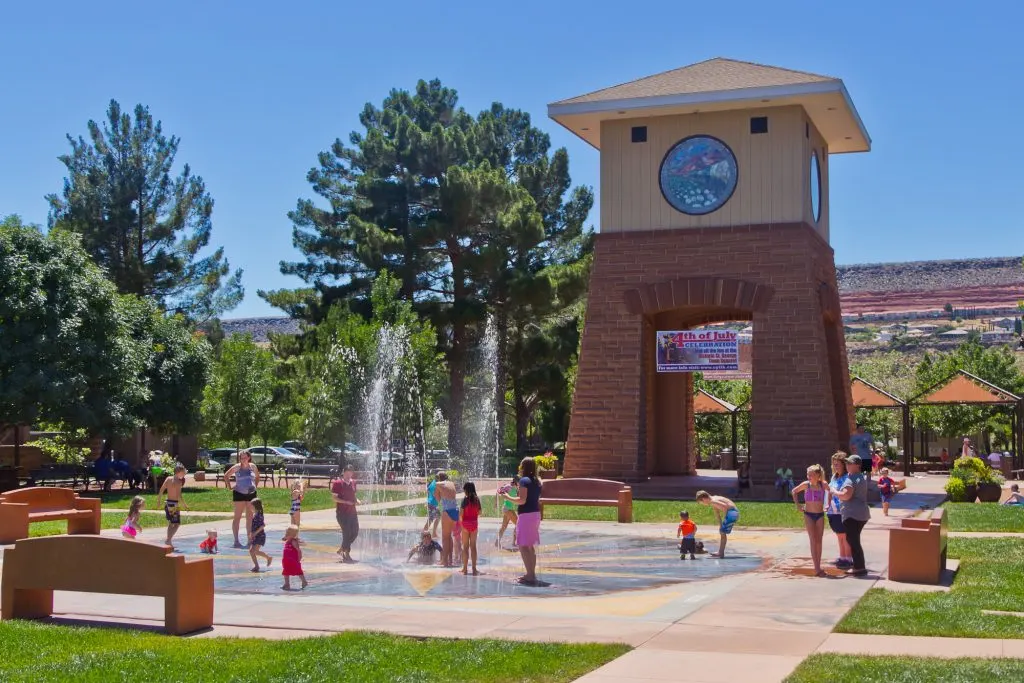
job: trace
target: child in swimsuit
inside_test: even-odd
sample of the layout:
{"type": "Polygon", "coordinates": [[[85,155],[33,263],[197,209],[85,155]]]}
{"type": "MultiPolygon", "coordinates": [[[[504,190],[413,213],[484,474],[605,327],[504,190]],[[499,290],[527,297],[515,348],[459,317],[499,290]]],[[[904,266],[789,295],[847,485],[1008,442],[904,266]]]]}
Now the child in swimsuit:
{"type": "Polygon", "coordinates": [[[467,574],[470,559],[472,564],[472,572],[474,576],[479,574],[477,567],[477,545],[478,523],[481,507],[481,503],[476,491],[475,485],[471,482],[465,482],[463,489],[465,495],[461,505],[459,526],[461,526],[462,566],[461,574],[467,574]]]}
{"type": "Polygon", "coordinates": [[[897,481],[890,477],[890,470],[884,467],[879,470],[880,477],[878,481],[878,487],[882,503],[883,515],[888,517],[889,513],[890,502],[895,494],[905,487],[905,480],[897,481]]]}
{"type": "Polygon", "coordinates": [[[188,509],[183,500],[182,492],[186,476],[186,467],[180,463],[176,463],[173,476],[165,479],[158,494],[157,505],[161,506],[165,493],[167,498],[163,506],[168,525],[167,530],[166,544],[173,547],[172,542],[174,536],[178,529],[181,522],[180,513],[181,509],[188,509]]]}
{"type": "Polygon", "coordinates": [[[826,576],[821,567],[821,561],[824,527],[825,510],[829,496],[829,489],[824,480],[824,472],[820,465],[814,464],[807,469],[807,480],[794,488],[792,492],[792,498],[798,510],[802,512],[806,530],[808,534],[813,564],[816,576],[826,576]],[[800,505],[798,497],[802,492],[804,497],[804,504],[800,505]]]}
{"type": "Polygon", "coordinates": [[[283,538],[284,546],[282,560],[283,590],[291,591],[290,578],[297,575],[301,580],[301,588],[305,589],[308,584],[301,565],[302,553],[298,536],[300,527],[291,524],[287,529],[283,538]]]}
{"type": "Polygon", "coordinates": [[[261,557],[265,559],[268,568],[272,561],[272,557],[260,549],[266,544],[266,530],[264,518],[264,510],[262,502],[259,498],[254,498],[251,503],[253,509],[252,520],[252,525],[249,531],[248,537],[250,542],[250,556],[253,562],[253,568],[249,571],[259,573],[259,566],[257,557],[261,557]]]}
{"type": "Polygon", "coordinates": [[[496,507],[500,507],[502,511],[502,522],[495,543],[495,548],[500,548],[503,535],[507,527],[511,524],[513,529],[513,542],[512,551],[517,550],[516,546],[515,527],[518,520],[517,505],[513,502],[504,496],[518,497],[518,477],[513,477],[510,484],[504,485],[498,489],[495,498],[496,507]]]}
{"type": "Polygon", "coordinates": [[[123,538],[135,539],[137,535],[141,530],[140,519],[141,510],[145,508],[145,499],[141,496],[135,496],[131,502],[128,514],[125,522],[121,528],[123,538]]]}
{"type": "Polygon", "coordinates": [[[719,551],[710,555],[711,557],[724,558],[727,539],[739,517],[739,512],[732,500],[722,496],[716,495],[712,496],[706,491],[697,491],[696,498],[698,503],[710,506],[714,509],[720,525],[720,542],[719,551]]]}
{"type": "Polygon", "coordinates": [[[680,511],[680,522],[677,529],[677,539],[681,538],[679,549],[680,555],[680,560],[684,560],[687,552],[690,554],[690,559],[695,561],[695,553],[697,548],[695,535],[697,530],[696,524],[691,520],[687,511],[680,511]]]}
{"type": "Polygon", "coordinates": [[[441,546],[432,536],[429,531],[423,531],[421,535],[421,542],[411,549],[407,558],[407,563],[416,555],[419,564],[430,565],[434,563],[434,555],[442,550],[441,546]]]}
{"type": "Polygon", "coordinates": [[[300,526],[301,514],[301,505],[304,494],[304,487],[301,479],[294,483],[291,488],[290,520],[293,525],[300,526]]]}
{"type": "Polygon", "coordinates": [[[218,532],[215,530],[207,530],[207,537],[200,544],[200,552],[206,554],[218,554],[218,532]]]}

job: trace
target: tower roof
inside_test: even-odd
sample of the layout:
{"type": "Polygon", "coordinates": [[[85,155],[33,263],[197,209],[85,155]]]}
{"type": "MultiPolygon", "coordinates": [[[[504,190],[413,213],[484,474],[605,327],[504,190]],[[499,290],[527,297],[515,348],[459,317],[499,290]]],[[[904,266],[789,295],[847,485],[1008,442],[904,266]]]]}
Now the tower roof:
{"type": "Polygon", "coordinates": [[[864,151],[870,150],[870,139],[841,80],[833,77],[724,58],[716,58],[638,79],[549,104],[549,116],[568,128],[595,147],[600,148],[600,122],[607,119],[644,117],[802,104],[826,140],[832,153],[864,151]]]}

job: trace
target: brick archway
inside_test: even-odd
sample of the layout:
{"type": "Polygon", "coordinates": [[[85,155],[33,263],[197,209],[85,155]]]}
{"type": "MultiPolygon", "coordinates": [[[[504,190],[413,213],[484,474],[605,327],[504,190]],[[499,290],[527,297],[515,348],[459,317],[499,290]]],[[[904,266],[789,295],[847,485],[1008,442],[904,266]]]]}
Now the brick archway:
{"type": "Polygon", "coordinates": [[[787,466],[798,472],[811,463],[827,464],[828,454],[847,443],[853,417],[832,250],[811,225],[799,223],[744,226],[721,230],[711,228],[635,231],[601,234],[597,238],[565,462],[565,476],[592,476],[635,481],[659,474],[689,474],[693,468],[692,427],[667,432],[664,425],[686,425],[692,408],[692,376],[683,373],[670,378],[655,372],[654,341],[656,329],[679,329],[728,320],[750,320],[753,327],[753,400],[751,408],[751,478],[755,487],[771,487],[776,467],[787,466]]]}
{"type": "Polygon", "coordinates": [[[649,284],[626,290],[623,295],[627,311],[634,314],[650,315],[664,311],[688,307],[733,309],[749,313],[766,311],[774,294],[774,287],[742,279],[714,277],[688,277],[674,279],[654,284],[649,284]]]}

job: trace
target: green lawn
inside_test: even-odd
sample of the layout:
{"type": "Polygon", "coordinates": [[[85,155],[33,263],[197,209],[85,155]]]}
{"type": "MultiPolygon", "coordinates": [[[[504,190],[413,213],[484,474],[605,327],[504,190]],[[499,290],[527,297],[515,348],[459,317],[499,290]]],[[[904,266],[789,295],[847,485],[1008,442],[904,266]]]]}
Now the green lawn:
{"type": "MultiPolygon", "coordinates": [[[[678,524],[680,510],[687,510],[698,527],[718,528],[713,509],[692,501],[633,501],[633,518],[635,522],[678,524]]],[[[791,502],[736,502],[740,513],[738,528],[747,527],[803,528],[803,517],[791,502]]],[[[549,505],[544,510],[545,519],[558,520],[574,520],[617,521],[617,510],[613,507],[596,507],[549,505]]],[[[496,517],[494,496],[482,496],[483,516],[496,517]]],[[[389,509],[388,514],[399,516],[409,514],[410,507],[389,509]]],[[[426,506],[421,504],[414,507],[415,516],[426,517],[426,506]]]]}
{"type": "MultiPolygon", "coordinates": [[[[530,643],[492,640],[419,639],[365,632],[350,632],[332,636],[291,640],[215,638],[185,639],[127,630],[77,628],[14,621],[0,623],[0,680],[8,682],[74,681],[78,683],[117,681],[184,681],[204,683],[227,681],[330,681],[363,682],[476,681],[492,683],[531,682],[551,683],[571,681],[629,650],[628,645],[582,645],[530,643]]],[[[458,618],[474,619],[472,614],[458,618]]]]}
{"type": "MultiPolygon", "coordinates": [[[[220,487],[192,487],[186,486],[183,491],[183,498],[186,504],[191,510],[209,512],[233,512],[233,505],[231,491],[220,487]]],[[[283,488],[259,488],[259,498],[264,502],[264,511],[268,514],[289,512],[291,500],[290,490],[283,488]]],[[[92,497],[102,497],[102,507],[116,509],[129,509],[131,500],[139,491],[115,490],[107,493],[93,492],[82,494],[92,497]]],[[[332,508],[334,504],[330,491],[325,488],[312,488],[306,490],[303,500],[303,509],[308,511],[332,508]]],[[[409,492],[402,490],[376,490],[362,489],[359,494],[360,500],[364,503],[398,500],[403,500],[409,497],[409,492]]],[[[156,509],[157,498],[155,494],[145,493],[146,505],[151,510],[156,509]]]]}
{"type": "MultiPolygon", "coordinates": [[[[166,525],[166,520],[163,513],[143,513],[140,520],[143,531],[143,538],[149,538],[149,540],[159,540],[158,536],[150,536],[155,533],[152,529],[158,529],[161,535],[166,525]]],[[[53,521],[51,522],[40,522],[31,524],[29,528],[30,537],[49,536],[67,533],[67,521],[53,521]]],[[[121,527],[125,520],[125,514],[102,512],[101,517],[101,529],[112,529],[121,527]]],[[[192,516],[187,513],[182,513],[182,524],[209,522],[231,519],[231,516],[192,516]]]]}
{"type": "Polygon", "coordinates": [[[1024,532],[1024,507],[1010,506],[1004,506],[993,503],[955,503],[947,502],[943,506],[948,512],[949,530],[954,531],[979,532],[1024,532]]]}
{"type": "Polygon", "coordinates": [[[831,654],[818,654],[808,658],[786,679],[785,683],[821,683],[839,681],[855,681],[859,683],[958,683],[1024,680],[1024,659],[977,658],[949,659],[913,657],[880,657],[831,654]]]}
{"type": "Polygon", "coordinates": [[[892,592],[881,589],[870,589],[836,627],[836,632],[929,636],[992,638],[1024,638],[1024,619],[1018,616],[983,614],[982,610],[1017,612],[1024,611],[1024,543],[1020,538],[983,539],[969,538],[950,538],[948,548],[948,556],[960,559],[960,568],[950,592],[892,592]]]}

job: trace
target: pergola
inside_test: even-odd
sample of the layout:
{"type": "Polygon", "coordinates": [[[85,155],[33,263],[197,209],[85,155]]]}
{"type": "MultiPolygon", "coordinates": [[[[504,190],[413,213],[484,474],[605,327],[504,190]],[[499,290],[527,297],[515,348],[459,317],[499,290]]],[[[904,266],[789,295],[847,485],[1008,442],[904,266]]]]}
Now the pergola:
{"type": "Polygon", "coordinates": [[[729,415],[731,423],[732,453],[734,458],[738,458],[738,436],[737,417],[738,413],[750,409],[742,406],[736,406],[707,392],[702,389],[698,389],[694,397],[694,415],[714,414],[729,415]]]}
{"type": "Polygon", "coordinates": [[[905,401],[859,377],[854,377],[851,382],[851,390],[854,407],[868,409],[888,409],[901,411],[904,448],[903,463],[904,475],[909,477],[912,473],[912,424],[909,404],[905,401]]]}
{"type": "MultiPolygon", "coordinates": [[[[959,370],[951,376],[927,389],[909,401],[908,406],[934,406],[975,405],[1010,408],[1011,422],[1011,440],[1013,447],[1014,467],[1020,467],[1024,445],[1024,399],[964,370],[959,370]]],[[[907,449],[905,442],[905,454],[907,449]]]]}

